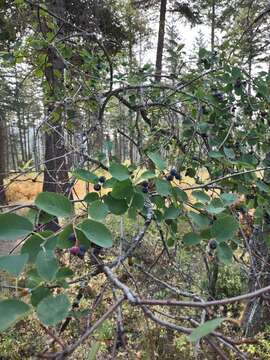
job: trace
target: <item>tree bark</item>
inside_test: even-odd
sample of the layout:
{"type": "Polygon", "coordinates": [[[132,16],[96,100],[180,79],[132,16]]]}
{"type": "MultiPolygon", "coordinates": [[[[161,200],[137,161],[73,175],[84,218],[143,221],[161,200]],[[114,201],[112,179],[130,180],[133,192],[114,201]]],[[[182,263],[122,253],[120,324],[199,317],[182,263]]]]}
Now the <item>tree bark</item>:
{"type": "Polygon", "coordinates": [[[212,59],[211,64],[211,68],[213,69],[214,64],[214,60],[215,42],[215,23],[216,13],[215,15],[216,9],[215,10],[216,4],[216,0],[212,0],[211,9],[211,55],[212,59]]]}
{"type": "Polygon", "coordinates": [[[164,45],[165,29],[166,16],[166,12],[167,0],[161,0],[160,11],[159,27],[158,38],[157,48],[156,59],[156,67],[155,80],[159,82],[161,78],[162,68],[162,62],[164,45]]]}
{"type": "MultiPolygon", "coordinates": [[[[270,236],[270,216],[265,212],[263,223],[260,227],[257,225],[249,242],[250,264],[251,269],[248,281],[249,293],[263,287],[268,286],[270,282],[270,252],[265,239],[270,236]]],[[[253,336],[264,329],[266,325],[270,325],[270,299],[268,294],[266,299],[260,298],[251,299],[247,304],[243,317],[243,326],[246,336],[253,336]]],[[[264,182],[270,185],[270,173],[269,170],[264,173],[264,182]]],[[[267,153],[266,160],[267,164],[270,164],[270,153],[267,153]]]]}
{"type": "MultiPolygon", "coordinates": [[[[64,131],[62,125],[62,108],[55,109],[55,102],[58,100],[62,100],[63,94],[64,74],[65,64],[53,47],[48,47],[47,53],[48,59],[48,65],[45,69],[45,77],[50,89],[46,95],[47,107],[46,113],[49,117],[47,129],[45,133],[45,155],[44,176],[43,191],[59,192],[63,192],[67,190],[69,177],[68,176],[68,168],[65,154],[66,152],[64,138],[64,131]],[[54,114],[57,114],[57,119],[50,115],[54,109],[54,114]]],[[[56,1],[47,1],[48,8],[55,14],[62,18],[64,18],[65,9],[63,0],[56,1]]],[[[47,27],[46,23],[43,23],[44,28],[40,31],[50,31],[47,27]]],[[[62,24],[59,24],[59,29],[58,36],[61,37],[61,30],[62,24]]]]}

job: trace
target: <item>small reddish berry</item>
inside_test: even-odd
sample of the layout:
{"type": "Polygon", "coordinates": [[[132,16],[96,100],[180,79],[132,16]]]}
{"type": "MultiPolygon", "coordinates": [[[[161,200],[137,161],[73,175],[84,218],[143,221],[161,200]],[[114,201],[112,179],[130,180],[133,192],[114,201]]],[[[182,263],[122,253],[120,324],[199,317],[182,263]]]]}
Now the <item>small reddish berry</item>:
{"type": "Polygon", "coordinates": [[[80,247],[78,246],[72,246],[74,247],[70,248],[70,252],[71,254],[76,256],[77,255],[80,253],[80,247]]]}

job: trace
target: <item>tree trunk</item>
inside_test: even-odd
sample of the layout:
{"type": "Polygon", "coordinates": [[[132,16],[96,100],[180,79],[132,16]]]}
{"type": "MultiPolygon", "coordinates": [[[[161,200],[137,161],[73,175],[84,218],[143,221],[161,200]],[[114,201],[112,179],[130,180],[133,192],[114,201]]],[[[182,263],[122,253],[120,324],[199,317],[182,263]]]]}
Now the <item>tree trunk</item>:
{"type": "Polygon", "coordinates": [[[215,10],[216,0],[212,0],[211,13],[211,58],[212,56],[211,68],[213,69],[214,64],[214,60],[215,42],[215,20],[216,15],[215,14],[215,10]]]}
{"type": "MultiPolygon", "coordinates": [[[[48,127],[45,133],[45,153],[44,176],[43,191],[60,192],[66,191],[68,187],[68,169],[65,155],[66,151],[65,148],[64,133],[62,125],[62,108],[55,109],[55,102],[62,99],[63,95],[64,73],[65,64],[53,47],[48,47],[47,53],[48,59],[48,65],[45,69],[45,77],[50,89],[46,95],[47,99],[47,115],[50,116],[51,112],[54,110],[58,117],[51,116],[48,121],[48,127]]],[[[64,19],[64,4],[63,0],[59,0],[57,1],[47,1],[47,7],[55,14],[64,19]]],[[[43,31],[50,31],[45,22],[40,26],[43,26],[43,31]]],[[[62,24],[59,24],[60,29],[57,36],[61,37],[61,28],[62,24]]]]}
{"type": "Polygon", "coordinates": [[[4,204],[6,201],[5,193],[4,188],[4,180],[6,169],[6,129],[5,125],[4,120],[1,116],[0,118],[0,204],[4,204]]]}
{"type": "Polygon", "coordinates": [[[162,70],[162,61],[164,45],[165,30],[166,10],[167,0],[161,0],[160,11],[159,27],[158,38],[157,50],[156,57],[156,67],[155,80],[160,82],[162,70]]]}
{"type": "MultiPolygon", "coordinates": [[[[267,245],[265,239],[270,236],[270,216],[265,212],[263,226],[257,225],[249,242],[250,264],[251,268],[249,278],[249,291],[251,292],[267,286],[270,284],[270,253],[267,245]]],[[[246,336],[253,336],[264,329],[266,325],[270,325],[270,299],[268,295],[264,300],[263,297],[252,299],[247,304],[243,317],[243,326],[246,336]]],[[[264,173],[264,182],[270,185],[270,173],[269,170],[264,173]]],[[[267,164],[270,164],[270,153],[267,153],[266,160],[267,164]]]]}

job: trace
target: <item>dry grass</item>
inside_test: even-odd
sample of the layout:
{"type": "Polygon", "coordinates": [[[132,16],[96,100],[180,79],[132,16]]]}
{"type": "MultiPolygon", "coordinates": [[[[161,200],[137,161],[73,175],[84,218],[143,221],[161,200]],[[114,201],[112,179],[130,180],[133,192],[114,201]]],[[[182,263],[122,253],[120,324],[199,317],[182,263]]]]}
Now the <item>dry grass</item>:
{"type": "MultiPolygon", "coordinates": [[[[6,196],[9,203],[31,203],[40,192],[42,192],[42,188],[43,176],[39,175],[37,178],[37,173],[31,173],[18,177],[14,176],[10,176],[6,181],[7,190],[6,192],[6,196]]],[[[73,194],[75,199],[82,199],[88,192],[93,190],[93,184],[88,184],[81,180],[78,180],[75,185],[73,194]]],[[[188,177],[184,177],[179,184],[183,188],[187,186],[195,183],[194,179],[188,177]]],[[[202,171],[199,175],[201,179],[205,181],[208,179],[208,175],[207,171],[202,171]]],[[[189,197],[192,191],[188,191],[189,197]]],[[[104,193],[108,191],[103,190],[104,193]]],[[[208,195],[212,195],[211,193],[208,195]]]]}

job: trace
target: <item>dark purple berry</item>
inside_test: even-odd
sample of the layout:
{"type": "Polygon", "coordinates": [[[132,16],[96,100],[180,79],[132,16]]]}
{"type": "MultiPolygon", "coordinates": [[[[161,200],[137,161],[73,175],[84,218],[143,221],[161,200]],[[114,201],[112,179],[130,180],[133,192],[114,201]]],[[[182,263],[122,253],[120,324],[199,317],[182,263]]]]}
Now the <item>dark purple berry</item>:
{"type": "Polygon", "coordinates": [[[86,252],[86,249],[84,245],[80,245],[80,251],[84,253],[86,252]]]}
{"type": "Polygon", "coordinates": [[[99,178],[99,182],[103,184],[103,182],[104,184],[106,180],[105,176],[100,176],[99,178]]]}
{"type": "Polygon", "coordinates": [[[170,174],[166,176],[166,180],[169,181],[171,181],[175,178],[170,174]]]}
{"type": "Polygon", "coordinates": [[[215,250],[217,247],[217,241],[215,240],[210,240],[209,243],[209,247],[211,250],[215,250]]]}
{"type": "Polygon", "coordinates": [[[69,235],[68,240],[74,243],[76,241],[76,237],[74,233],[73,233],[69,235]]]}
{"type": "Polygon", "coordinates": [[[177,180],[181,180],[181,176],[178,172],[175,176],[176,181],[177,180]]]}
{"type": "Polygon", "coordinates": [[[94,185],[94,190],[96,191],[100,191],[101,189],[101,185],[97,183],[97,184],[94,185]]]}
{"type": "Polygon", "coordinates": [[[143,187],[142,190],[143,193],[148,193],[148,188],[147,187],[143,187]]]}
{"type": "Polygon", "coordinates": [[[76,246],[72,246],[74,247],[70,248],[70,252],[71,254],[76,256],[77,255],[80,253],[80,247],[76,246]]]}
{"type": "Polygon", "coordinates": [[[147,181],[143,181],[141,185],[146,188],[150,185],[149,184],[147,181]]]}
{"type": "Polygon", "coordinates": [[[174,177],[178,174],[177,173],[176,169],[172,168],[174,169],[171,169],[170,174],[171,175],[174,177]]]}
{"type": "Polygon", "coordinates": [[[79,249],[80,249],[79,253],[76,255],[81,259],[83,259],[86,252],[86,250],[85,246],[81,245],[79,249]]]}

